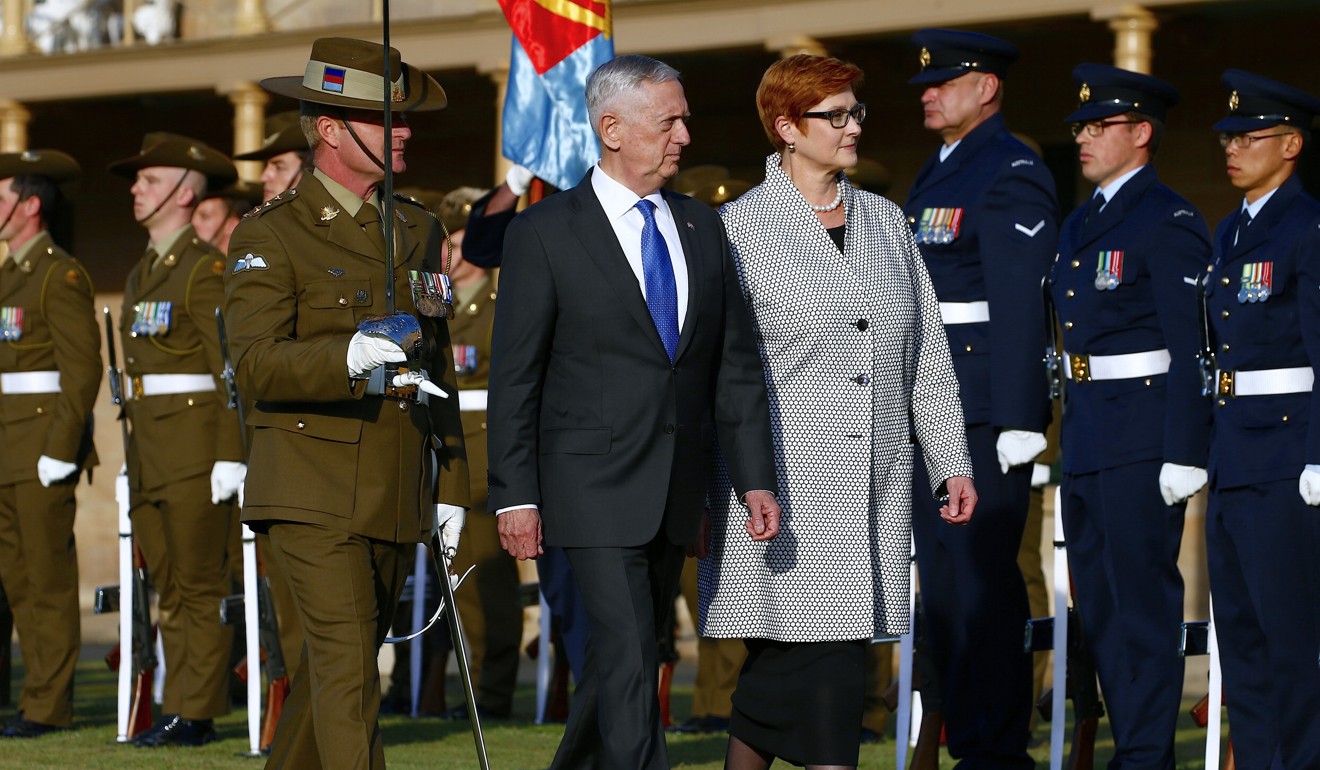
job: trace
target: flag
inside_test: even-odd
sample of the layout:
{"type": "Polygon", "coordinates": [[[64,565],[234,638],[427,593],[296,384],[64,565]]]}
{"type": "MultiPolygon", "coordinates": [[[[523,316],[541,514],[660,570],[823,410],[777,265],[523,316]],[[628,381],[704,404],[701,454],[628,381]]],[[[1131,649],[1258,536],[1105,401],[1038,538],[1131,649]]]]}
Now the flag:
{"type": "Polygon", "coordinates": [[[614,57],[610,0],[498,0],[513,32],[509,80],[503,115],[503,153],[506,158],[531,170],[537,176],[562,190],[574,186],[599,157],[599,149],[587,113],[584,90],[587,77],[598,66],[614,57]]]}

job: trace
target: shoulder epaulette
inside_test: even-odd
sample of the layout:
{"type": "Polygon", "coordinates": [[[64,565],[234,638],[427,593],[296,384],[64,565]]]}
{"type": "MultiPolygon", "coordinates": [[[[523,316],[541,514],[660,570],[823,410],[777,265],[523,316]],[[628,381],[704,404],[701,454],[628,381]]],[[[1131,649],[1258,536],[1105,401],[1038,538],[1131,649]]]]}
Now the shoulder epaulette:
{"type": "Polygon", "coordinates": [[[273,209],[285,204],[295,199],[297,195],[297,188],[293,188],[277,195],[257,206],[244,215],[244,219],[249,218],[258,217],[273,209]]]}

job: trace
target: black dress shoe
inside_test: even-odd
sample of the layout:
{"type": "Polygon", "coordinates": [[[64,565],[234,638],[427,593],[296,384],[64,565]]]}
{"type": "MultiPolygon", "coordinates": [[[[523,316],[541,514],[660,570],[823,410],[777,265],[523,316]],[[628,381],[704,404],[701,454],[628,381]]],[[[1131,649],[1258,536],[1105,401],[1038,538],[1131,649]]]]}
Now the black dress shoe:
{"type": "Polygon", "coordinates": [[[666,730],[671,733],[684,734],[699,734],[724,733],[728,731],[729,725],[729,718],[710,716],[695,717],[695,716],[678,725],[671,726],[666,730]]]}
{"type": "Polygon", "coordinates": [[[22,718],[6,727],[0,733],[0,737],[9,738],[36,738],[50,733],[69,729],[67,728],[31,721],[22,718]]]}
{"type": "Polygon", "coordinates": [[[175,716],[169,721],[141,735],[133,743],[139,747],[184,746],[201,746],[218,739],[212,720],[190,720],[175,716]]]}

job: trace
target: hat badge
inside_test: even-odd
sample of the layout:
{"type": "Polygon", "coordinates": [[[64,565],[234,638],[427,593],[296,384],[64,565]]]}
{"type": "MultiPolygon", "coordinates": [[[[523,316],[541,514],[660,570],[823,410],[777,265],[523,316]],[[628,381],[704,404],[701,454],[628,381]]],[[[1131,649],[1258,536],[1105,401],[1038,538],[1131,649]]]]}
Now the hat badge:
{"type": "Polygon", "coordinates": [[[204,154],[199,148],[193,145],[188,148],[187,155],[194,160],[200,161],[204,160],[204,154]]]}
{"type": "Polygon", "coordinates": [[[929,49],[926,47],[922,47],[919,56],[919,62],[922,68],[924,69],[930,65],[932,58],[929,49]]]}
{"type": "Polygon", "coordinates": [[[1091,96],[1091,90],[1088,83],[1083,83],[1081,86],[1078,97],[1080,102],[1084,103],[1089,101],[1091,96]]]}
{"type": "Polygon", "coordinates": [[[31,150],[25,150],[20,154],[19,159],[24,162],[33,163],[38,162],[41,156],[38,152],[31,150]]]}
{"type": "Polygon", "coordinates": [[[401,83],[396,82],[391,85],[391,101],[395,103],[403,102],[405,99],[404,89],[401,83]]]}
{"type": "Polygon", "coordinates": [[[1234,90],[1231,94],[1229,100],[1229,107],[1230,111],[1234,111],[1238,109],[1240,102],[1238,91],[1234,90]]]}

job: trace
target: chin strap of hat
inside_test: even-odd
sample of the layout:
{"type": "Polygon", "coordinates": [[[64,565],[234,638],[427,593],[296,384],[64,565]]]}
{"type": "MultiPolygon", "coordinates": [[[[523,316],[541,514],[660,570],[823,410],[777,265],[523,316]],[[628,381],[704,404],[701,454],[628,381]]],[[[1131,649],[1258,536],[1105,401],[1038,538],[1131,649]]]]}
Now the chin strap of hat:
{"type": "Polygon", "coordinates": [[[138,221],[141,223],[145,223],[157,214],[170,199],[178,192],[189,173],[190,169],[182,169],[183,173],[167,195],[163,196],[160,201],[152,211],[138,221]]]}

